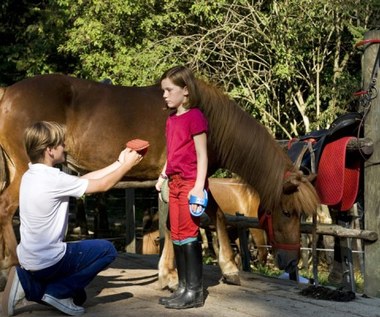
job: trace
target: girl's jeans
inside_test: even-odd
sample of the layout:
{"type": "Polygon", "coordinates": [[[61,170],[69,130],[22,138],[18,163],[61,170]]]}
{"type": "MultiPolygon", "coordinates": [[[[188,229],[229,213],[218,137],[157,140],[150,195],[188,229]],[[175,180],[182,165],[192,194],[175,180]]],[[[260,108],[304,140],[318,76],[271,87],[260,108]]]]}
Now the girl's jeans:
{"type": "Polygon", "coordinates": [[[17,273],[21,284],[24,290],[27,300],[31,301],[40,302],[45,293],[59,299],[70,298],[75,298],[76,295],[83,294],[85,288],[97,274],[113,262],[117,255],[117,252],[113,244],[105,240],[84,240],[80,241],[67,243],[67,248],[64,257],[56,264],[50,267],[37,271],[30,272],[17,265],[17,273]]]}

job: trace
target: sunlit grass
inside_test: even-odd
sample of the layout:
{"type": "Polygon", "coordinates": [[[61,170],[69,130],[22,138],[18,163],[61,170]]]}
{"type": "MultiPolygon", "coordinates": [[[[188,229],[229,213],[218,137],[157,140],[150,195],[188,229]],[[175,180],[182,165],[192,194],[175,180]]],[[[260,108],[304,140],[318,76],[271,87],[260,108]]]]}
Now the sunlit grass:
{"type": "MultiPolygon", "coordinates": [[[[275,265],[271,254],[269,254],[266,265],[261,265],[256,262],[251,262],[251,271],[254,273],[269,277],[273,277],[276,278],[281,276],[284,272],[284,271],[278,269],[275,265]]],[[[318,285],[325,286],[334,287],[338,289],[342,288],[343,284],[335,284],[329,281],[329,277],[332,263],[327,264],[324,256],[319,261],[317,272],[317,279],[318,285]]],[[[308,269],[303,269],[299,263],[299,276],[308,279],[310,282],[310,284],[314,284],[315,278],[313,270],[312,262],[309,257],[309,264],[308,269]]],[[[364,293],[364,278],[361,272],[354,266],[354,271],[355,289],[356,293],[364,293]]],[[[215,254],[211,253],[204,254],[203,260],[204,264],[214,265],[218,265],[215,254]]],[[[251,254],[253,259],[255,258],[255,250],[251,250],[251,254]]],[[[235,254],[238,252],[236,247],[234,247],[235,254]]],[[[358,263],[358,259],[354,260],[354,262],[358,263]]]]}
{"type": "MultiPolygon", "coordinates": [[[[273,261],[269,257],[267,265],[251,265],[252,272],[266,276],[271,277],[279,277],[284,272],[278,269],[273,263],[273,261]]],[[[318,284],[324,286],[329,286],[338,288],[342,285],[337,285],[329,282],[329,273],[330,275],[329,269],[324,263],[318,266],[317,274],[318,284]]],[[[364,293],[364,278],[360,271],[355,271],[354,274],[356,293],[364,293]]],[[[312,282],[314,281],[314,275],[313,268],[312,266],[308,269],[299,269],[299,275],[307,279],[312,282]]]]}

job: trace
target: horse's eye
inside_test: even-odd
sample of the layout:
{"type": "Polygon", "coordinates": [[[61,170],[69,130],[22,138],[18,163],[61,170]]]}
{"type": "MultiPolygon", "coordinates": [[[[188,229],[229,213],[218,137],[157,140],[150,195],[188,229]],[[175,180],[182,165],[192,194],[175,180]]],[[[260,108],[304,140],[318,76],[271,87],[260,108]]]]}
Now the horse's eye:
{"type": "Polygon", "coordinates": [[[290,218],[291,217],[291,213],[289,211],[285,210],[282,211],[285,216],[290,218]]]}

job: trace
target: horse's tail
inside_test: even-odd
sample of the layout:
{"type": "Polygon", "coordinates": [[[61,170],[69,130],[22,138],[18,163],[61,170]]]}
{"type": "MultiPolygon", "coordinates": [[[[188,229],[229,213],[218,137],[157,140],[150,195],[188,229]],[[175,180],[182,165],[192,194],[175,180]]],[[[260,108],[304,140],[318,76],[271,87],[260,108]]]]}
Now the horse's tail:
{"type": "MultiPolygon", "coordinates": [[[[2,146],[0,144],[0,193],[6,188],[9,183],[9,175],[7,165],[6,154],[2,146]]],[[[6,91],[6,87],[0,87],[0,108],[2,103],[6,91]]]]}
{"type": "Polygon", "coordinates": [[[284,174],[291,162],[274,138],[263,125],[242,109],[235,102],[219,89],[202,81],[198,81],[198,85],[201,97],[201,102],[200,107],[209,121],[209,129],[210,145],[216,153],[219,167],[226,168],[237,174],[258,191],[261,200],[262,207],[267,210],[274,210],[280,207],[284,174]]]}
{"type": "Polygon", "coordinates": [[[0,105],[1,103],[3,98],[5,94],[6,88],[4,87],[0,87],[0,105]]]}

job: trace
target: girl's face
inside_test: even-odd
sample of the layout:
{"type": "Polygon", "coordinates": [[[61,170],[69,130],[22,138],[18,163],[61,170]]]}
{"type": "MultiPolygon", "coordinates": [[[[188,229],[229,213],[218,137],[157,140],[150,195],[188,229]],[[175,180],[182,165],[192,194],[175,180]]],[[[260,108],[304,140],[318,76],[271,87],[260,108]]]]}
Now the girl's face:
{"type": "Polygon", "coordinates": [[[188,96],[188,92],[187,87],[182,88],[182,87],[176,85],[168,78],[166,78],[161,81],[161,88],[163,91],[163,97],[168,107],[172,109],[176,108],[177,109],[181,107],[181,109],[183,105],[187,100],[188,96]]]}

